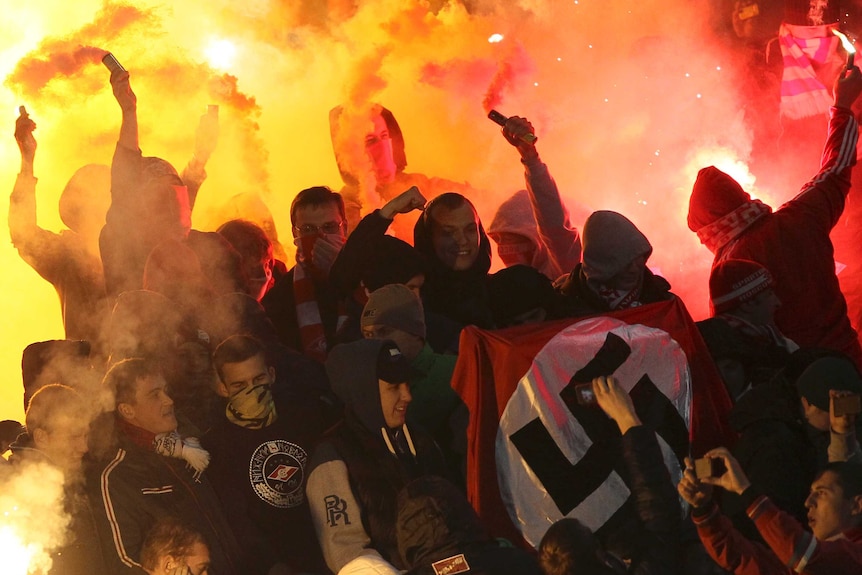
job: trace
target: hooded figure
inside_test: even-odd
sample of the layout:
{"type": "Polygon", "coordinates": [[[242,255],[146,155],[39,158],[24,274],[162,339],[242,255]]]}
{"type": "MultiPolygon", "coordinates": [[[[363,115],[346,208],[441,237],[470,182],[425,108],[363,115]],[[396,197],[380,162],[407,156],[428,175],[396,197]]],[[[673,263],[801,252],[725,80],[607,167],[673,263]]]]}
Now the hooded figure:
{"type": "Polygon", "coordinates": [[[829,235],[844,210],[846,196],[850,187],[850,171],[856,161],[857,123],[849,107],[857,94],[844,91],[851,84],[838,82],[835,88],[835,106],[831,108],[829,130],[819,172],[803,186],[800,193],[773,213],[770,207],[749,196],[731,176],[712,166],[700,169],[691,194],[688,215],[688,226],[715,255],[714,266],[727,259],[751,260],[767,268],[774,281],[774,291],[782,305],[775,313],[775,323],[782,333],[803,347],[824,347],[847,353],[858,366],[862,366],[862,348],[847,316],[847,306],[835,273],[834,250],[829,235]]]}
{"type": "MultiPolygon", "coordinates": [[[[42,277],[53,285],[59,297],[66,338],[90,341],[99,353],[100,335],[110,311],[105,291],[105,283],[99,254],[98,237],[110,200],[110,169],[107,165],[89,164],[78,169],[69,180],[60,197],[59,208],[61,220],[70,229],[55,233],[37,225],[36,178],[23,170],[18,176],[10,199],[8,221],[10,237],[21,258],[42,277]]],[[[34,155],[36,143],[32,135],[35,124],[27,118],[20,118],[16,127],[16,137],[20,143],[31,142],[34,155]]]]}
{"type": "Polygon", "coordinates": [[[583,261],[574,268],[560,288],[561,293],[565,296],[562,306],[566,316],[575,317],[637,306],[671,299],[670,285],[664,278],[654,275],[645,265],[652,252],[652,246],[642,232],[626,217],[613,211],[596,211],[588,217],[583,228],[583,261]]]}
{"type": "MultiPolygon", "coordinates": [[[[344,198],[349,233],[353,230],[363,215],[371,212],[413,185],[419,187],[428,198],[449,191],[457,191],[469,196],[470,186],[439,178],[429,177],[423,174],[405,172],[407,161],[403,134],[393,113],[379,104],[373,104],[363,108],[353,109],[340,106],[330,110],[330,133],[335,157],[344,185],[340,192],[344,198]]],[[[410,214],[399,217],[392,226],[393,234],[406,241],[410,240],[410,232],[418,214],[410,214]]]]}
{"type": "MultiPolygon", "coordinates": [[[[490,305],[488,290],[488,274],[491,264],[491,245],[472,203],[464,196],[454,193],[447,193],[435,198],[425,206],[425,210],[414,226],[414,246],[425,258],[428,264],[428,270],[422,292],[422,298],[426,309],[436,312],[464,325],[472,324],[487,329],[495,327],[490,305]],[[470,235],[469,226],[475,225],[476,241],[469,236],[465,242],[469,244],[466,249],[473,251],[471,263],[468,258],[461,266],[456,262],[441,260],[441,253],[449,248],[437,244],[435,234],[444,239],[446,232],[436,227],[438,223],[435,219],[439,210],[454,212],[463,206],[469,206],[473,213],[474,223],[467,222],[465,235],[470,235]]],[[[462,249],[456,245],[454,249],[462,249]]]]}
{"type": "Polygon", "coordinates": [[[345,420],[326,437],[313,453],[306,491],[317,535],[328,567],[335,573],[372,557],[390,564],[394,572],[405,567],[398,552],[396,533],[398,491],[411,480],[421,476],[445,474],[445,463],[437,447],[425,433],[405,424],[406,409],[411,399],[407,382],[411,365],[391,341],[366,339],[334,347],[325,363],[333,391],[345,405],[345,420]]]}

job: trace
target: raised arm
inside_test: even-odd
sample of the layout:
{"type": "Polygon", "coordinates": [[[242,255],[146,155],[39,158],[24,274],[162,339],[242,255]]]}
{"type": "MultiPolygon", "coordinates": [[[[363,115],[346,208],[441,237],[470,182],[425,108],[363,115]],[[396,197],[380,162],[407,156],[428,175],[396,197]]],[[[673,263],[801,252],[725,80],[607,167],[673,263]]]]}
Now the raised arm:
{"type": "Polygon", "coordinates": [[[36,180],[33,167],[37,145],[33,132],[37,127],[22,105],[15,129],[15,137],[21,153],[21,170],[16,180],[10,199],[8,221],[11,241],[18,251],[20,256],[44,278],[49,281],[54,280],[64,257],[61,248],[59,235],[41,228],[37,225],[36,180]]]}
{"type": "Polygon", "coordinates": [[[830,112],[830,118],[827,137],[822,157],[820,170],[802,189],[796,197],[785,205],[782,209],[800,209],[805,211],[804,219],[826,231],[830,230],[837,222],[843,212],[846,197],[850,188],[851,169],[856,163],[856,150],[858,138],[858,123],[851,108],[862,92],[862,72],[855,66],[848,70],[843,70],[834,83],[834,102],[830,112]]]}
{"type": "Polygon", "coordinates": [[[561,199],[558,188],[545,163],[541,160],[535,144],[536,140],[527,141],[520,136],[526,133],[535,135],[535,131],[531,123],[525,118],[513,116],[507,120],[502,132],[507,141],[518,150],[525,169],[526,184],[537,225],[538,234],[556,268],[553,279],[564,273],[570,272],[581,259],[581,241],[578,230],[571,223],[568,212],[561,199]]]}
{"type": "Polygon", "coordinates": [[[189,206],[193,209],[198,191],[207,176],[205,167],[217,145],[219,133],[218,106],[210,105],[206,114],[201,116],[197,127],[194,153],[182,173],[181,178],[188,188],[189,206]]]}
{"type": "Polygon", "coordinates": [[[385,234],[396,215],[423,208],[426,202],[425,198],[417,187],[413,186],[394,198],[381,208],[372,212],[364,217],[349,236],[330,269],[329,280],[343,297],[349,297],[359,285],[362,273],[373,256],[369,251],[369,247],[375,239],[385,234]]]}

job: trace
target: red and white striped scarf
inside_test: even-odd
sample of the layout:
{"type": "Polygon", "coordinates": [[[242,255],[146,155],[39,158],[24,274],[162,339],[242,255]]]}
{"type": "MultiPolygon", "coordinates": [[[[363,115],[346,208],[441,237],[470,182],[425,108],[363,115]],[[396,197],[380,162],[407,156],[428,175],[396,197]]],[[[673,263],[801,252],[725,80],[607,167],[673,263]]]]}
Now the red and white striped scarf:
{"type": "MultiPolygon", "coordinates": [[[[301,263],[297,263],[294,269],[293,284],[296,313],[303,350],[305,354],[321,362],[325,361],[328,352],[326,337],[316,296],[316,291],[313,279],[309,276],[301,263]]],[[[336,333],[340,331],[347,319],[347,315],[343,305],[339,301],[336,333]]]]}
{"type": "Polygon", "coordinates": [[[743,203],[731,212],[698,230],[697,235],[701,242],[714,254],[725,245],[740,235],[749,227],[762,217],[772,212],[771,207],[758,200],[754,199],[743,203]]]}
{"type": "Polygon", "coordinates": [[[799,119],[827,113],[832,103],[831,93],[818,76],[817,71],[831,63],[837,67],[841,65],[841,56],[837,54],[838,38],[831,32],[838,24],[815,26],[796,26],[783,23],[779,30],[779,43],[783,60],[783,73],[781,87],[781,114],[791,119],[799,119]],[[830,62],[833,58],[838,58],[838,61],[830,62]]]}

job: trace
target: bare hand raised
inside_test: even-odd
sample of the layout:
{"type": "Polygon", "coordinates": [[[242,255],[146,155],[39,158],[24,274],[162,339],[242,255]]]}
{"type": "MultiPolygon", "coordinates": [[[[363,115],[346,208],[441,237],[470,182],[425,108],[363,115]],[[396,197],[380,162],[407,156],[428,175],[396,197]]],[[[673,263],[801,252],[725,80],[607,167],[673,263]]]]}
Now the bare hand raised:
{"type": "Polygon", "coordinates": [[[727,448],[721,447],[708,451],[704,457],[722,459],[724,463],[726,470],[720,477],[705,477],[700,480],[703,483],[720,486],[726,490],[735,493],[740,494],[750,486],[750,482],[742,469],[740,464],[733,456],[727,448]]]}
{"type": "Polygon", "coordinates": [[[681,479],[678,485],[678,492],[683,499],[695,508],[701,508],[706,506],[712,499],[713,492],[714,488],[710,485],[703,482],[697,479],[694,468],[694,464],[691,458],[687,457],[685,460],[685,468],[681,479]]]}
{"type": "Polygon", "coordinates": [[[129,72],[125,70],[117,70],[112,71],[110,79],[114,95],[123,112],[136,112],[136,97],[130,85],[130,80],[129,72]]]}
{"type": "Polygon", "coordinates": [[[396,214],[400,213],[405,214],[417,209],[422,209],[428,201],[422,194],[418,187],[412,186],[391,200],[381,208],[380,213],[385,219],[393,219],[396,214]]]}
{"type": "Polygon", "coordinates": [[[526,141],[522,136],[529,135],[535,136],[535,131],[531,123],[525,118],[513,116],[508,118],[502,129],[503,135],[510,144],[517,148],[523,158],[538,156],[535,146],[535,138],[531,143],[526,141]]]}
{"type": "Polygon", "coordinates": [[[620,429],[621,434],[625,434],[631,427],[642,425],[636,413],[630,395],[617,384],[613,376],[599,376],[592,381],[593,390],[598,404],[607,415],[616,422],[620,429]]]}
{"type": "Polygon", "coordinates": [[[29,116],[24,106],[19,106],[19,116],[16,121],[14,135],[21,153],[22,164],[28,164],[31,168],[34,160],[37,144],[33,132],[36,128],[36,124],[29,116]]]}
{"type": "Polygon", "coordinates": [[[840,72],[833,85],[834,103],[835,107],[850,109],[859,96],[862,92],[862,73],[857,65],[848,69],[846,68],[840,72]]]}

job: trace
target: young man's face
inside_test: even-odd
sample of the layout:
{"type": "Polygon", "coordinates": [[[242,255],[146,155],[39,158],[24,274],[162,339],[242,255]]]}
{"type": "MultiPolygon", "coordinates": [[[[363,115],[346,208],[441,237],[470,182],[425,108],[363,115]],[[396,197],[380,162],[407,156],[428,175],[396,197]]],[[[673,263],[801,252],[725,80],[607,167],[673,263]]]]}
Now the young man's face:
{"type": "Polygon", "coordinates": [[[240,362],[224,364],[221,369],[221,375],[222,379],[219,384],[219,395],[229,398],[253,386],[272,385],[275,380],[275,369],[268,365],[263,354],[258,354],[248,359],[240,362]]]}
{"type": "Polygon", "coordinates": [[[820,431],[829,431],[831,425],[829,417],[829,412],[819,408],[808,402],[808,401],[804,396],[801,400],[804,416],[810,425],[814,428],[820,431]]]}
{"type": "Polygon", "coordinates": [[[88,449],[89,421],[86,417],[75,417],[63,414],[55,417],[50,423],[50,428],[37,430],[33,434],[36,447],[47,455],[53,463],[66,472],[80,470],[82,460],[88,449]]]}
{"type": "Polygon", "coordinates": [[[780,301],[775,293],[772,289],[767,289],[746,302],[741,306],[747,313],[749,320],[755,325],[770,325],[774,324],[774,317],[776,312],[780,306],[780,301]]]}
{"type": "Polygon", "coordinates": [[[266,289],[272,277],[274,264],[274,260],[272,247],[270,246],[265,255],[258,258],[243,258],[242,265],[247,281],[247,290],[249,295],[260,302],[266,292],[266,289]]]}
{"type": "Polygon", "coordinates": [[[406,414],[408,405],[413,400],[407,383],[389,383],[380,378],[378,381],[381,404],[386,425],[390,428],[397,428],[404,424],[406,420],[406,414]]]}
{"type": "Polygon", "coordinates": [[[308,269],[328,270],[332,262],[317,261],[317,258],[330,256],[339,251],[346,238],[346,223],[339,211],[339,207],[334,201],[319,205],[301,206],[295,210],[293,232],[296,244],[299,248],[298,253],[299,261],[308,269]],[[332,249],[322,251],[320,245],[316,251],[314,246],[319,242],[326,242],[332,249]]]}
{"type": "Polygon", "coordinates": [[[444,206],[435,206],[430,216],[432,220],[431,237],[435,253],[439,260],[447,267],[456,271],[468,270],[475,262],[479,252],[480,240],[478,216],[470,205],[466,202],[457,208],[451,209],[444,206]]]}
{"type": "Polygon", "coordinates": [[[177,428],[177,422],[174,410],[174,403],[167,392],[167,383],[162,375],[149,375],[137,380],[135,386],[135,397],[132,403],[119,405],[120,413],[128,422],[140,428],[155,434],[166,433],[173,431],[177,428]]]}
{"type": "Polygon", "coordinates": [[[384,119],[379,113],[372,118],[373,129],[365,136],[365,149],[372,166],[375,176],[378,185],[385,185],[393,182],[397,174],[397,167],[394,160],[392,142],[388,127],[384,119]]]}
{"type": "Polygon", "coordinates": [[[841,533],[854,526],[855,520],[862,512],[862,497],[846,498],[834,472],[826,471],[812,483],[810,494],[804,503],[808,511],[808,523],[816,539],[822,541],[827,540],[841,533]]]}

